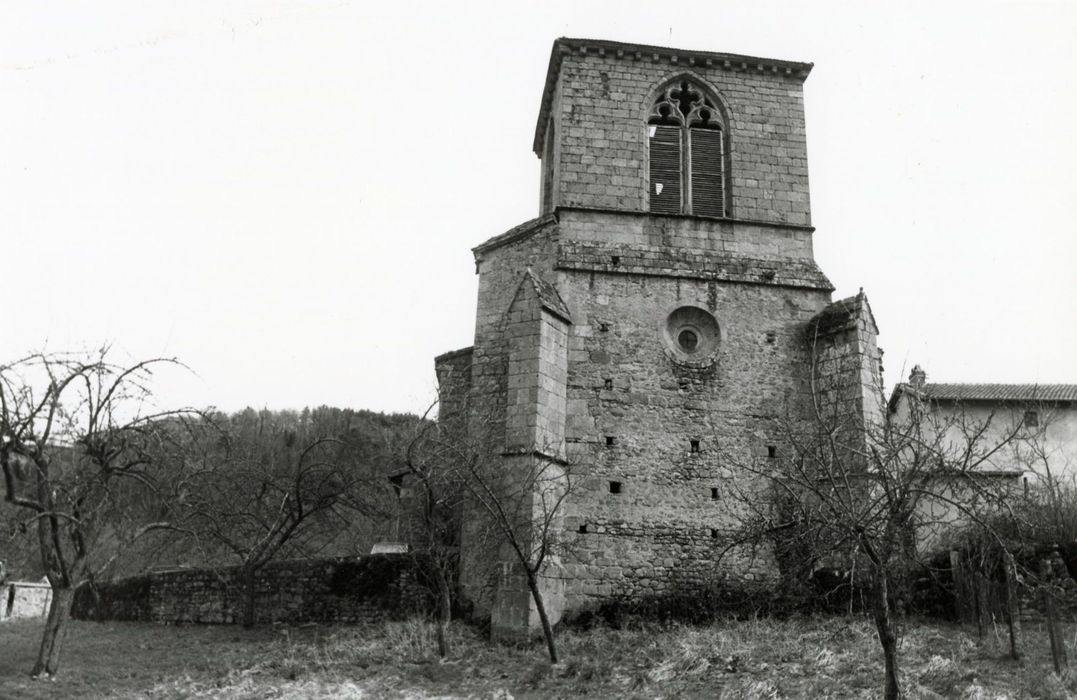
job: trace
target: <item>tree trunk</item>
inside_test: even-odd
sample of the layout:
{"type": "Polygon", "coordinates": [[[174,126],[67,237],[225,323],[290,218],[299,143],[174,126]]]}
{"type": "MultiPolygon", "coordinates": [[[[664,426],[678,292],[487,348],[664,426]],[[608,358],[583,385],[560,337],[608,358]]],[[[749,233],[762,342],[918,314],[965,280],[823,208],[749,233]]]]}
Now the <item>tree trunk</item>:
{"type": "Polygon", "coordinates": [[[901,692],[898,677],[897,644],[897,638],[894,621],[891,615],[889,606],[888,577],[885,571],[876,568],[873,574],[873,585],[872,610],[879,640],[883,650],[885,666],[885,690],[884,697],[888,700],[896,700],[901,697],[901,692]]]}
{"type": "Polygon", "coordinates": [[[249,629],[253,627],[255,623],[255,575],[256,571],[253,569],[243,569],[243,627],[249,629]]]}
{"type": "Polygon", "coordinates": [[[1004,549],[1003,553],[1006,618],[1010,640],[1010,657],[1017,661],[1020,657],[1019,643],[1020,631],[1020,625],[1018,604],[1016,567],[1011,553],[1004,549]]]}
{"type": "Polygon", "coordinates": [[[528,570],[527,575],[528,584],[539,615],[551,663],[558,663],[557,652],[552,628],[547,615],[542,596],[539,590],[536,577],[534,573],[528,570]]]}
{"type": "Polygon", "coordinates": [[[62,644],[67,631],[66,627],[74,597],[74,588],[70,587],[55,588],[54,586],[46,623],[37,659],[31,672],[31,677],[38,678],[44,676],[50,677],[55,675],[58,669],[62,644]]]}
{"type": "Polygon", "coordinates": [[[979,639],[982,643],[992,623],[991,614],[989,604],[989,586],[986,578],[982,572],[977,571],[975,575],[976,587],[977,622],[979,639]]]}
{"type": "Polygon", "coordinates": [[[450,644],[448,640],[448,629],[451,619],[451,593],[446,576],[443,570],[435,565],[436,571],[438,594],[437,640],[439,656],[445,659],[451,653],[450,644]]]}

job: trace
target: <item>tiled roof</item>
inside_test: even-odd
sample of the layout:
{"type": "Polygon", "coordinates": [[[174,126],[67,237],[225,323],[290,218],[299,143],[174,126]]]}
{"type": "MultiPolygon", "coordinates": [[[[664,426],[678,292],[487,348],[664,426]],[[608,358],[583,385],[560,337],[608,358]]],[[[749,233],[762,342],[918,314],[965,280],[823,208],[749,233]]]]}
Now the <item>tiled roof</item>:
{"type": "Polygon", "coordinates": [[[956,383],[926,383],[921,390],[924,397],[931,400],[1020,402],[1041,401],[1077,401],[1077,384],[1014,384],[974,383],[970,384],[956,383]]]}
{"type": "Polygon", "coordinates": [[[813,318],[810,327],[812,332],[822,336],[829,335],[847,330],[851,330],[857,327],[858,320],[865,310],[873,325],[877,328],[872,311],[862,290],[858,295],[833,302],[826,307],[813,318]]]}

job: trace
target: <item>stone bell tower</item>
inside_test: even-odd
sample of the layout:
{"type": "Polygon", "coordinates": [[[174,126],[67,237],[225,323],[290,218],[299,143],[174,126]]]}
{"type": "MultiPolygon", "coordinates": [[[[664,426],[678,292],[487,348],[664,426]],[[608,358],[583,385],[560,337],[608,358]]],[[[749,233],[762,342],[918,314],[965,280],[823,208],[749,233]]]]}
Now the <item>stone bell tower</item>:
{"type": "MultiPolygon", "coordinates": [[[[437,358],[444,420],[452,420],[511,479],[551,466],[579,475],[555,522],[562,554],[551,557],[541,579],[552,618],[614,596],[639,597],[703,587],[716,579],[764,583],[778,575],[772,555],[736,551],[715,565],[716,534],[731,518],[729,455],[765,460],[783,453],[778,420],[804,411],[813,370],[811,333],[830,338],[833,354],[862,364],[870,373],[849,372],[866,382],[877,365],[874,322],[863,296],[831,305],[832,286],[813,259],[803,95],[811,64],[710,52],[565,38],[554,41],[536,127],[533,150],[542,160],[539,216],[474,247],[479,286],[474,346],[437,358]],[[827,324],[812,321],[825,312],[827,324]]],[[[533,606],[519,571],[503,551],[483,554],[465,523],[462,544],[461,588],[492,616],[494,632],[523,633],[537,624],[533,606]]]]}

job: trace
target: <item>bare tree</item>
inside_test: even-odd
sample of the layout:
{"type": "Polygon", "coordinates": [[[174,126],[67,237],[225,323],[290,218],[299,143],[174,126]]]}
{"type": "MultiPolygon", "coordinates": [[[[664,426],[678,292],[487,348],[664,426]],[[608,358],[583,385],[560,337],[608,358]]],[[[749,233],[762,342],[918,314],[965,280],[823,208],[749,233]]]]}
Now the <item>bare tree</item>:
{"type": "Polygon", "coordinates": [[[582,479],[583,469],[542,449],[510,457],[491,452],[484,428],[499,425],[493,418],[483,419],[467,412],[466,406],[454,413],[441,413],[436,423],[424,423],[407,447],[404,461],[409,482],[409,542],[433,575],[439,598],[439,653],[449,653],[445,632],[451,616],[452,594],[459,571],[461,530],[466,527],[472,564],[497,569],[501,577],[521,576],[536,607],[550,660],[557,663],[557,646],[540,581],[557,558],[566,553],[571,540],[563,536],[564,505],[582,479]],[[469,419],[482,429],[470,433],[461,426],[469,419]],[[508,563],[512,572],[501,570],[502,563],[508,563]]]}
{"type": "Polygon", "coordinates": [[[255,577],[267,563],[282,556],[309,557],[329,546],[348,526],[353,515],[371,515],[375,510],[379,495],[368,464],[340,433],[340,426],[319,422],[317,414],[275,414],[265,410],[257,412],[249,410],[230,416],[216,416],[200,439],[201,467],[188,473],[180,498],[185,528],[193,533],[207,560],[214,561],[216,553],[223,552],[226,559],[239,564],[244,595],[243,625],[249,627],[255,623],[255,577]]]}
{"type": "Polygon", "coordinates": [[[433,405],[416,426],[416,433],[406,446],[402,459],[406,471],[393,476],[402,491],[407,476],[407,498],[403,500],[404,518],[407,523],[406,535],[417,569],[430,580],[437,595],[437,641],[439,655],[444,658],[451,653],[447,631],[451,621],[455,587],[459,568],[460,520],[464,491],[460,473],[453,461],[453,449],[445,434],[445,422],[438,423],[427,420],[433,405]]]}
{"type": "Polygon", "coordinates": [[[525,455],[510,469],[499,460],[485,459],[482,454],[473,450],[456,456],[456,462],[462,471],[462,480],[469,504],[478,506],[479,515],[486,515],[486,527],[519,568],[536,607],[551,663],[557,663],[558,657],[555,638],[539,579],[549,566],[566,553],[570,540],[564,537],[563,519],[565,503],[580,482],[583,474],[569,462],[543,455],[525,455]]]}
{"type": "MultiPolygon", "coordinates": [[[[1068,440],[1052,438],[1048,433],[1057,427],[1062,431],[1066,430],[1065,422],[1073,419],[1066,408],[1043,401],[1035,401],[1020,408],[1024,415],[1023,426],[1028,434],[1028,439],[1016,441],[1012,444],[1013,462],[1021,467],[1030,477],[1026,505],[1011,521],[1013,536],[1022,542],[1051,543],[1072,550],[1077,550],[1077,477],[1077,448],[1068,440]]],[[[1077,551],[1071,551],[1069,556],[1077,556],[1077,551]]]]}
{"type": "Polygon", "coordinates": [[[53,592],[38,656],[31,673],[35,677],[57,673],[65,630],[76,587],[101,575],[139,538],[174,526],[170,490],[177,467],[182,468],[184,459],[172,449],[176,423],[188,417],[189,411],[155,411],[149,384],[154,369],[178,363],[173,359],[153,359],[124,365],[109,361],[107,348],[89,357],[71,354],[34,354],[0,368],[0,467],[3,471],[5,500],[26,514],[20,526],[35,529],[42,565],[53,592]]]}
{"type": "Polygon", "coordinates": [[[836,559],[864,566],[870,575],[869,605],[885,661],[885,698],[901,697],[898,651],[898,626],[893,604],[894,586],[908,566],[918,562],[918,545],[938,536],[943,529],[972,521],[985,524],[983,513],[1004,504],[1004,495],[1011,493],[1016,480],[1000,477],[995,466],[1006,458],[1008,448],[1024,438],[1019,422],[994,414],[976,420],[963,413],[939,413],[920,397],[910,396],[907,411],[875,417],[829,404],[813,391],[809,418],[780,420],[780,445],[776,455],[758,460],[730,453],[724,457],[738,473],[739,523],[727,533],[728,550],[745,543],[772,546],[781,555],[799,555],[805,568],[836,559]]]}

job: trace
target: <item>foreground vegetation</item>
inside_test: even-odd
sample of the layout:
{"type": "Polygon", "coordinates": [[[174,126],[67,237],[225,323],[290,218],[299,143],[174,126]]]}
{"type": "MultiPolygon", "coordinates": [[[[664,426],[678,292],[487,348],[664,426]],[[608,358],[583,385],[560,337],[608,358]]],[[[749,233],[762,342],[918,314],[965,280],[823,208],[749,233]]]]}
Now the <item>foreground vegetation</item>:
{"type": "MultiPolygon", "coordinates": [[[[478,630],[456,623],[450,628],[455,655],[444,663],[437,659],[433,624],[415,621],[363,626],[311,626],[244,629],[232,626],[173,627],[134,623],[71,622],[64,672],[54,680],[31,680],[25,673],[33,661],[42,622],[20,620],[0,623],[0,697],[7,698],[434,698],[531,698],[556,697],[645,698],[667,697],[772,698],[877,698],[883,666],[872,623],[864,618],[820,617],[785,620],[728,621],[700,627],[638,623],[619,629],[565,630],[560,636],[564,661],[551,667],[537,647],[505,647],[489,644],[478,630]]],[[[950,625],[924,622],[909,625],[901,640],[906,689],[913,698],[1068,698],[1077,696],[1077,675],[1056,676],[1050,671],[1045,632],[1027,623],[1028,655],[1022,663],[1006,659],[1002,633],[979,645],[966,631],[950,625]]],[[[1066,636],[1072,641],[1077,626],[1069,625],[1066,636]]]]}

